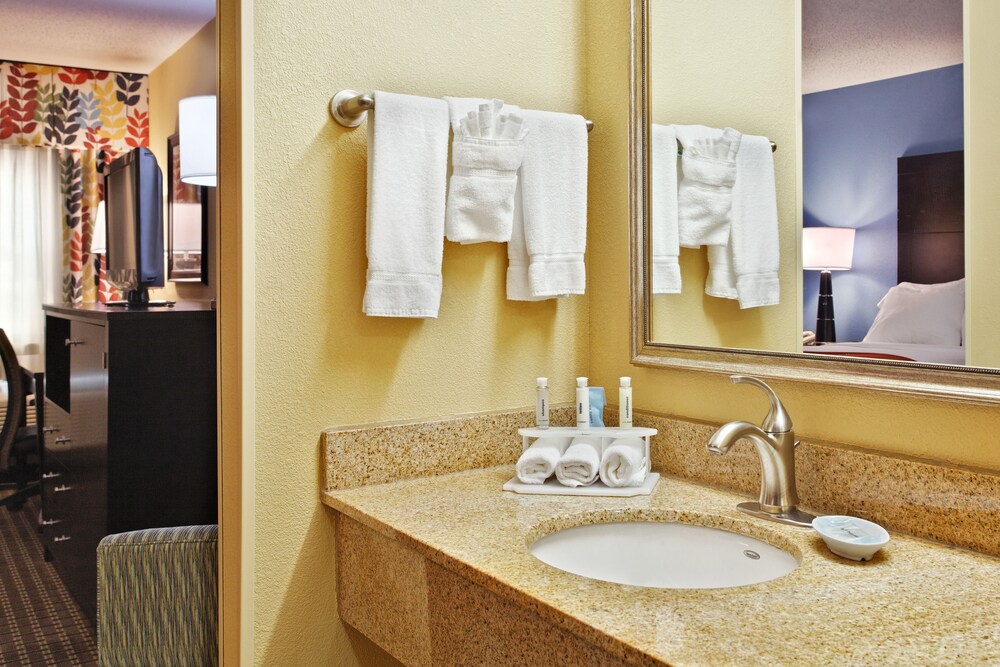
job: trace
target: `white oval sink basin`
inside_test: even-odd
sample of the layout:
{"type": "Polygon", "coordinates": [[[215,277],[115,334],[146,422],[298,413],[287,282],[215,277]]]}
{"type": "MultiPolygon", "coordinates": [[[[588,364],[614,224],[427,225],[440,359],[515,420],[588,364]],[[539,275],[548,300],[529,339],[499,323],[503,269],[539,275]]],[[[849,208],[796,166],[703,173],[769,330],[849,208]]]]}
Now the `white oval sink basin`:
{"type": "Polygon", "coordinates": [[[529,547],[530,552],[540,560],[561,570],[593,579],[622,584],[658,588],[727,588],[769,581],[785,575],[798,568],[798,560],[787,552],[754,538],[720,529],[688,524],[637,521],[592,524],[564,529],[540,538],[529,547]]]}

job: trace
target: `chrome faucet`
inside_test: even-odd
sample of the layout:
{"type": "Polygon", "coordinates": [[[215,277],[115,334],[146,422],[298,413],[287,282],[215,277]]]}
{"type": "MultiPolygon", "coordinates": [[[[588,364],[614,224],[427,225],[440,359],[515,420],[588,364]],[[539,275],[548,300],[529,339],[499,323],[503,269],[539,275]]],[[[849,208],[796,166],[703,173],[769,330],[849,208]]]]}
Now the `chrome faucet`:
{"type": "Polygon", "coordinates": [[[791,419],[774,391],[763,381],[751,376],[735,375],[729,377],[734,384],[744,383],[759,387],[770,400],[770,409],[760,428],[746,421],[736,421],[725,424],[712,435],[708,443],[708,451],[715,455],[725,455],[740,438],[746,438],[755,446],[761,462],[761,481],[759,502],[739,503],[738,509],[751,515],[793,525],[810,526],[814,516],[797,509],[798,499],[795,480],[794,449],[799,443],[795,440],[791,419]]]}

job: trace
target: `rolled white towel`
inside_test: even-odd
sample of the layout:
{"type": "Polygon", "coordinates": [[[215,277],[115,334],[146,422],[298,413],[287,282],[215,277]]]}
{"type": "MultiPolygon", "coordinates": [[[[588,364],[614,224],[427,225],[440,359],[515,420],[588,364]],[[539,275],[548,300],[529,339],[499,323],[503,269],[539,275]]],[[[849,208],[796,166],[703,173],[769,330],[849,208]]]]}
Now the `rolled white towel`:
{"type": "Polygon", "coordinates": [[[604,451],[599,468],[600,479],[607,487],[624,487],[639,486],[643,484],[648,468],[648,462],[645,455],[645,443],[640,437],[615,439],[604,451]]]}
{"type": "Polygon", "coordinates": [[[555,471],[557,479],[561,484],[571,487],[586,486],[595,482],[598,476],[601,458],[601,443],[600,438],[591,436],[580,436],[574,438],[560,459],[555,471]]]}
{"type": "Polygon", "coordinates": [[[538,438],[530,447],[523,452],[516,465],[516,474],[519,481],[526,484],[541,484],[552,475],[562,455],[570,444],[571,438],[561,437],[538,438]]]}

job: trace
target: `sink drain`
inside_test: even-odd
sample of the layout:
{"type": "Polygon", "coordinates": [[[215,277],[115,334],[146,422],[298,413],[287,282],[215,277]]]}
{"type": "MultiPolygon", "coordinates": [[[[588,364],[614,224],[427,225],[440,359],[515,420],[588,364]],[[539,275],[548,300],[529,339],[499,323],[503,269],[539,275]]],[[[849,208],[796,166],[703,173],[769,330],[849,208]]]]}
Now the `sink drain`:
{"type": "Polygon", "coordinates": [[[753,560],[760,560],[760,555],[756,552],[748,549],[743,551],[744,555],[749,558],[753,560]]]}

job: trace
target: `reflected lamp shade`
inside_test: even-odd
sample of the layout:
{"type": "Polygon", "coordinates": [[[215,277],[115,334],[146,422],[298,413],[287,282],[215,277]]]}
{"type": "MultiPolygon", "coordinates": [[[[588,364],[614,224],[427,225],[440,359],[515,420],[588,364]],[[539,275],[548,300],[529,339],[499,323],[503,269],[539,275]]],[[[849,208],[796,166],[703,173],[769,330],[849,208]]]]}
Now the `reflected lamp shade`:
{"type": "Polygon", "coordinates": [[[847,270],[852,267],[855,230],[850,228],[813,227],[803,229],[802,246],[803,270],[821,270],[817,310],[816,335],[817,343],[836,343],[836,337],[831,270],[847,270]]]}
{"type": "Polygon", "coordinates": [[[106,215],[105,208],[105,203],[102,199],[99,203],[93,223],[93,232],[90,250],[91,254],[96,254],[103,255],[107,253],[106,215]]]}
{"type": "Polygon", "coordinates": [[[855,230],[851,228],[821,227],[803,228],[803,269],[810,270],[847,270],[852,267],[855,230]]]}
{"type": "Polygon", "coordinates": [[[194,185],[216,187],[217,180],[217,96],[196,96],[179,100],[178,125],[180,152],[180,181],[194,185]]]}

